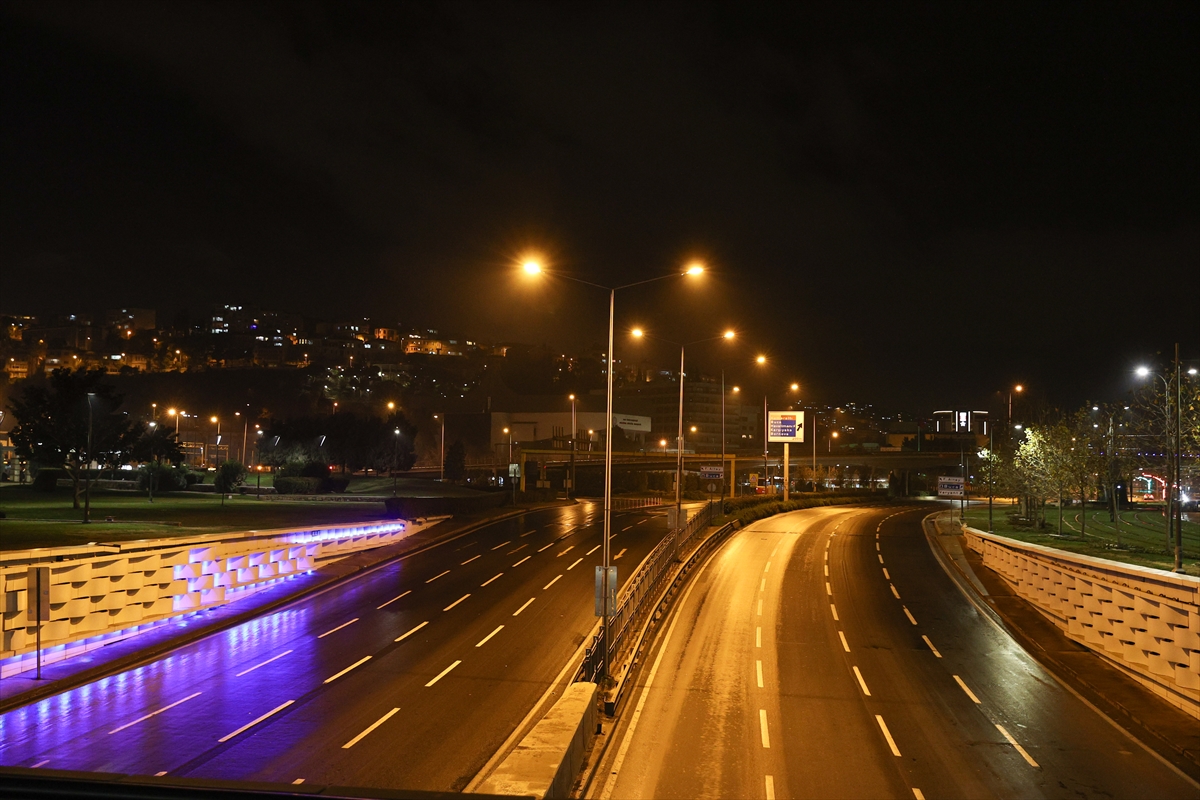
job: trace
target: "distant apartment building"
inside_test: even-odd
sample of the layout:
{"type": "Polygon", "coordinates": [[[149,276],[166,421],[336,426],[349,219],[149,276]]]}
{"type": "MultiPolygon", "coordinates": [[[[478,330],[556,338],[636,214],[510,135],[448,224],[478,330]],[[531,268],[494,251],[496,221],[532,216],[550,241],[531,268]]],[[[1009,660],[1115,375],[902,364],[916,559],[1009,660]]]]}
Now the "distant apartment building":
{"type": "Polygon", "coordinates": [[[122,308],[118,309],[110,309],[105,312],[105,326],[123,339],[130,339],[139,331],[156,329],[156,312],[151,309],[129,308],[122,308]]]}

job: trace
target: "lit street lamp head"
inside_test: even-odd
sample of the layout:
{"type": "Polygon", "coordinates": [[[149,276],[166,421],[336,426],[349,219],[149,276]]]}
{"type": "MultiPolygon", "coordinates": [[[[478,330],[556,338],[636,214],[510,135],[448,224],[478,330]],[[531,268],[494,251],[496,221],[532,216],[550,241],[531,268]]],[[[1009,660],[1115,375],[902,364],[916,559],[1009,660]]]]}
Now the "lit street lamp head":
{"type": "Polygon", "coordinates": [[[644,331],[640,328],[635,328],[631,330],[631,335],[636,338],[640,338],[644,336],[644,331]]]}
{"type": "Polygon", "coordinates": [[[704,265],[699,262],[692,262],[686,269],[684,273],[685,275],[694,276],[698,275],[704,272],[705,268],[704,265]]]}
{"type": "Polygon", "coordinates": [[[1141,366],[1136,369],[1136,374],[1141,377],[1147,377],[1150,373],[1149,367],[1141,366]]]}
{"type": "Polygon", "coordinates": [[[756,359],[756,363],[760,365],[764,365],[767,360],[765,355],[759,355],[756,359]]]}
{"type": "Polygon", "coordinates": [[[727,340],[731,340],[735,338],[736,334],[734,330],[728,330],[723,334],[723,338],[727,340]]]}
{"type": "Polygon", "coordinates": [[[540,274],[543,270],[540,262],[534,259],[528,259],[523,262],[522,268],[526,274],[533,275],[540,274]]]}

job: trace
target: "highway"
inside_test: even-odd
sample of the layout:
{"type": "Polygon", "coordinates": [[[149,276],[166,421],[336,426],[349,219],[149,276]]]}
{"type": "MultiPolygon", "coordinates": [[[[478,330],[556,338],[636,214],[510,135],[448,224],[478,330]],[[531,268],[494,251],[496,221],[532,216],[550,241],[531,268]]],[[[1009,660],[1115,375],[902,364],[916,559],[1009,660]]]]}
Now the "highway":
{"type": "Polygon", "coordinates": [[[1059,683],[966,599],[935,559],[919,524],[930,507],[809,509],[760,521],[731,537],[691,581],[634,686],[589,796],[608,798],[1033,798],[1197,798],[1198,787],[1120,732],[1059,683]]]}
{"type": "MultiPolygon", "coordinates": [[[[259,618],[177,650],[162,659],[0,715],[0,764],[14,766],[219,779],[458,791],[475,775],[547,690],[594,625],[594,568],[600,564],[602,507],[589,503],[525,513],[420,551],[259,618]]],[[[612,551],[622,583],[666,532],[664,513],[651,509],[614,514],[612,551]]]]}

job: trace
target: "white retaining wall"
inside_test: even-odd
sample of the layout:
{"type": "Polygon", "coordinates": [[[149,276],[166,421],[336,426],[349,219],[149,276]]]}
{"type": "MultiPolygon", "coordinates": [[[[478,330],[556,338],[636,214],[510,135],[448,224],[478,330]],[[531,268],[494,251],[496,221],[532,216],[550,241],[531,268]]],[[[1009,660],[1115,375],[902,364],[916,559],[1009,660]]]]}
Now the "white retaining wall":
{"type": "Polygon", "coordinates": [[[968,528],[965,533],[968,546],[983,556],[984,565],[1003,576],[1019,595],[1029,601],[1071,638],[1104,656],[1157,694],[1193,716],[1200,718],[1200,578],[1129,565],[1021,542],[968,528]]]}
{"type": "Polygon", "coordinates": [[[43,663],[59,660],[124,635],[132,635],[161,620],[221,605],[246,596],[272,582],[328,564],[353,553],[397,542],[436,520],[415,523],[392,520],[352,526],[261,531],[0,552],[0,597],[2,612],[0,651],[4,675],[33,668],[37,628],[29,618],[28,567],[50,567],[50,619],[42,623],[43,663]]]}

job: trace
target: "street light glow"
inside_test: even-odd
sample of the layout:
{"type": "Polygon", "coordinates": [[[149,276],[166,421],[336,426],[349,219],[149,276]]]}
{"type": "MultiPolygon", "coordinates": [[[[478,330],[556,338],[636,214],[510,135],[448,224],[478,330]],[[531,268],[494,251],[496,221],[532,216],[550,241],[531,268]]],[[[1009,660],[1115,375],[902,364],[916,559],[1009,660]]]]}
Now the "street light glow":
{"type": "Polygon", "coordinates": [[[1150,370],[1146,366],[1141,366],[1136,369],[1136,374],[1141,377],[1145,377],[1150,374],[1150,370]]]}
{"type": "Polygon", "coordinates": [[[756,363],[760,365],[765,364],[767,360],[765,355],[759,355],[756,359],[756,363]]]}
{"type": "Polygon", "coordinates": [[[640,328],[635,328],[631,330],[631,335],[636,338],[640,338],[644,336],[644,331],[640,328]]]}
{"type": "Polygon", "coordinates": [[[540,274],[543,268],[537,260],[533,259],[526,259],[522,265],[522,268],[527,274],[532,275],[540,274]]]}
{"type": "Polygon", "coordinates": [[[704,265],[699,262],[694,262],[686,268],[684,275],[694,276],[703,273],[705,269],[704,265]]]}
{"type": "Polygon", "coordinates": [[[731,330],[727,330],[722,336],[727,340],[731,340],[735,338],[735,331],[731,330]]]}
{"type": "Polygon", "coordinates": [[[790,387],[792,391],[798,391],[800,387],[798,383],[797,382],[793,382],[790,387]]]}
{"type": "Polygon", "coordinates": [[[215,416],[210,417],[210,422],[214,424],[218,422],[218,418],[215,416]]]}
{"type": "Polygon", "coordinates": [[[1019,393],[1023,392],[1024,386],[1019,384],[1015,386],[1014,387],[1014,391],[1019,393]]]}

